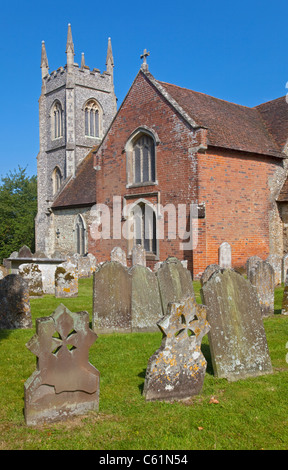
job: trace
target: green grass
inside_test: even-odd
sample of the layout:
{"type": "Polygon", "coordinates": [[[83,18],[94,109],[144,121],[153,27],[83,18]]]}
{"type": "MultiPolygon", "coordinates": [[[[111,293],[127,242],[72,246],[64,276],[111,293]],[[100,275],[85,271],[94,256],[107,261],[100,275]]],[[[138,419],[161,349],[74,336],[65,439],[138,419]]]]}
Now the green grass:
{"type": "MultiPolygon", "coordinates": [[[[275,316],[264,320],[265,329],[274,371],[272,375],[262,376],[232,383],[225,380],[214,377],[212,368],[207,335],[203,340],[203,352],[208,362],[202,393],[184,402],[145,402],[142,392],[148,359],[160,345],[161,333],[141,333],[100,335],[90,350],[90,362],[101,372],[99,413],[92,412],[68,421],[32,428],[25,425],[23,414],[24,401],[23,384],[36,368],[36,357],[24,346],[36,330],[0,330],[0,359],[1,363],[0,382],[0,450],[30,449],[53,450],[61,449],[142,450],[207,450],[274,449],[283,450],[288,448],[288,365],[286,361],[288,334],[288,317],[280,315],[283,287],[275,289],[275,316]],[[219,403],[210,403],[212,395],[219,403]]],[[[50,296],[31,300],[33,323],[37,317],[50,315],[61,301],[72,311],[87,310],[92,318],[92,279],[80,280],[79,296],[74,299],[60,300],[50,296]]],[[[194,282],[195,291],[199,302],[199,282],[194,282]]]]}

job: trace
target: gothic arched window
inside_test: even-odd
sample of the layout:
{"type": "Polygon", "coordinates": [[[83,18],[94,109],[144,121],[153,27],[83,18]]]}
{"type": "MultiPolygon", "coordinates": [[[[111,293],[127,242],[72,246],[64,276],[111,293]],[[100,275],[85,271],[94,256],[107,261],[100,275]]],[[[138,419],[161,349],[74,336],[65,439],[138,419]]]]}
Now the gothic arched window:
{"type": "Polygon", "coordinates": [[[134,244],[138,244],[142,245],[145,249],[147,253],[151,253],[156,254],[157,249],[156,236],[156,218],[155,213],[151,206],[142,202],[134,206],[133,210],[134,238],[134,244]]]}
{"type": "Polygon", "coordinates": [[[76,235],[75,239],[76,243],[76,252],[81,255],[84,255],[86,251],[86,231],[84,223],[82,216],[79,213],[76,218],[75,229],[76,235]]]}
{"type": "Polygon", "coordinates": [[[51,133],[52,139],[56,139],[63,136],[63,114],[62,107],[59,101],[58,101],[54,103],[54,104],[51,111],[51,133]]]}
{"type": "Polygon", "coordinates": [[[99,107],[96,102],[95,100],[90,100],[86,103],[85,108],[85,135],[91,137],[100,137],[100,126],[99,107]]]}
{"type": "Polygon", "coordinates": [[[62,179],[62,175],[60,169],[57,167],[56,166],[52,174],[53,191],[53,195],[55,195],[59,190],[61,186],[62,179]]]}
{"type": "Polygon", "coordinates": [[[143,134],[136,140],[133,146],[133,154],[132,158],[133,162],[133,183],[150,182],[155,182],[155,149],[154,140],[148,134],[143,134]]]}

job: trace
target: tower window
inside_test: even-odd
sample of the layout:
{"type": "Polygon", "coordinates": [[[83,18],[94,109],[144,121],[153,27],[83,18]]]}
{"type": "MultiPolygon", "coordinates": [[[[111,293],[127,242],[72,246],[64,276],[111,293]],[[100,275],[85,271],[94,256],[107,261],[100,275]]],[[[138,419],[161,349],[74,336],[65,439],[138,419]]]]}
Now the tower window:
{"type": "Polygon", "coordinates": [[[91,137],[98,137],[100,136],[99,115],[99,108],[97,104],[94,100],[89,100],[91,101],[88,101],[85,107],[85,135],[91,137]]]}
{"type": "Polygon", "coordinates": [[[61,186],[62,178],[61,172],[59,168],[57,167],[56,167],[53,172],[52,176],[53,188],[53,195],[55,195],[59,190],[61,186]]]}
{"type": "Polygon", "coordinates": [[[61,105],[58,101],[53,106],[51,116],[52,120],[51,121],[51,125],[52,123],[51,129],[52,139],[56,139],[63,136],[63,113],[61,105]]]}

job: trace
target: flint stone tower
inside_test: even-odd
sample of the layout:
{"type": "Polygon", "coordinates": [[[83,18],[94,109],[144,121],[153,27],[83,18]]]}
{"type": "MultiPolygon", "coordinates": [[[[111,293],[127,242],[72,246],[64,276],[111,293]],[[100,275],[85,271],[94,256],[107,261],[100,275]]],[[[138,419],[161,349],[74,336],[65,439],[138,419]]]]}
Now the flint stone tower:
{"type": "Polygon", "coordinates": [[[39,121],[40,149],[37,158],[38,188],[38,211],[36,219],[36,250],[44,252],[49,256],[53,253],[54,227],[51,216],[52,212],[51,205],[68,181],[75,177],[76,169],[93,147],[99,145],[117,110],[117,102],[114,90],[113,73],[114,63],[110,37],[108,41],[106,64],[106,70],[102,74],[99,69],[90,70],[85,64],[84,52],[82,53],[80,66],[74,62],[74,47],[72,36],[71,26],[69,23],[66,48],[67,64],[50,73],[44,40],[42,44],[41,66],[42,78],[42,87],[39,102],[39,121]]]}

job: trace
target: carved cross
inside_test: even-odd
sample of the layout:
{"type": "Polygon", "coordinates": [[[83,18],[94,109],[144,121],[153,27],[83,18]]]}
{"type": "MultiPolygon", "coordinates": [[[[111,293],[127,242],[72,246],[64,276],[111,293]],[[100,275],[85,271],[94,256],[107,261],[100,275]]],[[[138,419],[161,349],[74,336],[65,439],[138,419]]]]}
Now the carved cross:
{"type": "Polygon", "coordinates": [[[151,53],[146,51],[148,50],[144,49],[143,53],[140,57],[142,60],[143,58],[142,68],[145,70],[149,69],[148,68],[147,61],[146,57],[147,58],[150,54],[151,53]]]}

